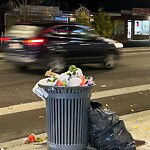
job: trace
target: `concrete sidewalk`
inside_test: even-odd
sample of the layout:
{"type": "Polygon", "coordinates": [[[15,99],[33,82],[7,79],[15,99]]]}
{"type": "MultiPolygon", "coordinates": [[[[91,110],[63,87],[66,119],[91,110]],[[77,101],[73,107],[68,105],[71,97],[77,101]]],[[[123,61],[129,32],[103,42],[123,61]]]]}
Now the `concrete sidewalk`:
{"type": "MultiPolygon", "coordinates": [[[[137,145],[137,150],[150,150],[150,110],[146,110],[148,111],[138,112],[140,113],[135,113],[127,115],[121,116],[120,117],[124,122],[128,131],[130,132],[132,136],[135,140],[137,145]]],[[[23,140],[25,137],[24,138],[15,140],[13,141],[9,141],[4,143],[0,143],[0,147],[9,150],[32,150],[36,149],[43,150],[47,150],[48,148],[46,142],[46,140],[41,142],[36,142],[27,144],[23,144],[23,140]]],[[[47,135],[46,133],[42,133],[44,134],[36,135],[36,136],[41,139],[46,139],[47,135]]],[[[87,150],[92,150],[92,148],[87,148],[87,150]]]]}

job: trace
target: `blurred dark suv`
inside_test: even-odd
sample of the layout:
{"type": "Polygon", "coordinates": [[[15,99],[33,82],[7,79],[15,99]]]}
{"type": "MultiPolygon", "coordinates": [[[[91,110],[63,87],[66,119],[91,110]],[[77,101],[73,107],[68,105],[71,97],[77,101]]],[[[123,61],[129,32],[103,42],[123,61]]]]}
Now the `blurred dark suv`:
{"type": "Polygon", "coordinates": [[[61,72],[65,69],[67,65],[72,65],[92,63],[102,63],[106,69],[110,69],[115,68],[119,60],[120,50],[123,46],[122,43],[120,43],[111,39],[104,38],[99,36],[95,31],[95,30],[87,26],[77,24],[73,23],[69,23],[54,21],[49,22],[38,22],[22,23],[14,25],[9,29],[7,31],[5,35],[5,41],[3,45],[3,51],[5,55],[5,59],[11,62],[19,68],[21,69],[32,66],[36,66],[40,67],[44,69],[51,69],[56,72],[61,72]]]}

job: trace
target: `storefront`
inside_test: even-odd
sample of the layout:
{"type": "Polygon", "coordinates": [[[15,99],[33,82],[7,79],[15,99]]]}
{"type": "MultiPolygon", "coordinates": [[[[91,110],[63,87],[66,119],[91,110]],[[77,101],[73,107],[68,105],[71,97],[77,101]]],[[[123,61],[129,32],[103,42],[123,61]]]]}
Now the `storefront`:
{"type": "Polygon", "coordinates": [[[127,10],[125,11],[121,11],[121,16],[117,17],[111,17],[114,23],[114,38],[121,41],[130,40],[149,40],[150,38],[150,9],[146,8],[133,8],[132,11],[127,10]]]}
{"type": "Polygon", "coordinates": [[[138,8],[134,8],[132,9],[133,23],[132,27],[133,29],[133,38],[136,39],[149,39],[150,33],[150,9],[138,8]]]}
{"type": "MultiPolygon", "coordinates": [[[[113,23],[114,27],[114,31],[112,37],[112,38],[117,40],[121,42],[125,42],[133,40],[149,40],[150,38],[150,9],[144,8],[134,8],[131,10],[121,10],[120,14],[115,12],[113,13],[106,12],[110,17],[113,23]]],[[[55,20],[64,21],[66,22],[75,21],[75,16],[74,12],[69,12],[71,13],[61,13],[63,14],[59,16],[55,16],[55,20]]]]}

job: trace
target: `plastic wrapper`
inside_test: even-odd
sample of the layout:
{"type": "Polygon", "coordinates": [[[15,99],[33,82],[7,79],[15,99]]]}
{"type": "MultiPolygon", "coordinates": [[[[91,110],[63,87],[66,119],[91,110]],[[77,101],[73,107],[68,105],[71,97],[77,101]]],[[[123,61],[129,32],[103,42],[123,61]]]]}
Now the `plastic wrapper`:
{"type": "Polygon", "coordinates": [[[131,135],[127,130],[124,123],[116,114],[116,113],[109,110],[107,108],[96,102],[91,102],[91,107],[89,113],[89,144],[90,146],[95,148],[98,150],[136,150],[136,147],[135,142],[131,135]]]}

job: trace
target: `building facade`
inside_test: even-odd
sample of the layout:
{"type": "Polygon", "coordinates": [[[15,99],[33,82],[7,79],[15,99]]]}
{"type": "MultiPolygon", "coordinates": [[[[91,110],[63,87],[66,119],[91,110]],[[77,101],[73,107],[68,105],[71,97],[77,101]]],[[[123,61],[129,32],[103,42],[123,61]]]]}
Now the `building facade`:
{"type": "Polygon", "coordinates": [[[120,16],[111,16],[111,18],[114,24],[114,32],[113,37],[118,40],[122,41],[131,40],[150,40],[150,9],[146,8],[134,8],[131,10],[122,10],[120,14],[120,16]]]}
{"type": "MultiPolygon", "coordinates": [[[[106,12],[111,18],[112,21],[114,26],[114,31],[112,37],[112,38],[122,42],[124,42],[132,40],[150,40],[150,8],[134,8],[131,10],[121,10],[121,12],[113,13],[106,12]]],[[[26,12],[24,13],[28,14],[28,16],[30,20],[38,19],[43,20],[50,20],[69,21],[75,21],[75,13],[77,12],[63,12],[59,10],[59,7],[47,6],[31,6],[27,5],[26,8],[26,12]]],[[[16,18],[13,14],[1,12],[0,16],[1,24],[0,28],[1,32],[2,33],[13,24],[17,22],[16,18]]],[[[19,10],[17,10],[20,15],[23,14],[23,5],[22,7],[21,5],[19,10]]],[[[92,19],[92,14],[90,11],[90,17],[88,18],[92,19]]]]}

